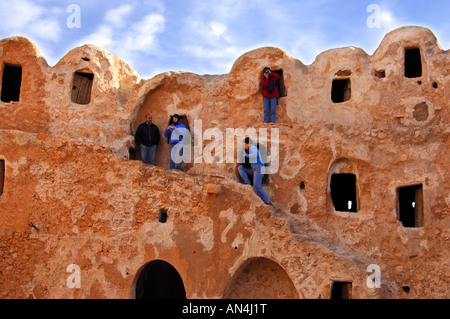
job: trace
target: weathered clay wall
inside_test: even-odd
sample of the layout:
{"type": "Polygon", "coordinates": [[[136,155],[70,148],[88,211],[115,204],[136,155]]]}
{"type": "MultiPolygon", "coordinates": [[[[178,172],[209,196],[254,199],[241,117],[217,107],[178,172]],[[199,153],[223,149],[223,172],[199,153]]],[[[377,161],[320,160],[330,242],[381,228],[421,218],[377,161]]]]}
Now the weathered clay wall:
{"type": "Polygon", "coordinates": [[[172,264],[182,277],[188,298],[242,297],[249,293],[254,297],[329,298],[332,281],[349,281],[353,283],[352,296],[356,298],[439,298],[448,297],[449,228],[449,112],[448,51],[442,51],[431,31],[423,28],[407,27],[388,33],[372,57],[356,47],[333,49],[320,54],[312,65],[306,66],[278,48],[263,48],[246,53],[237,60],[229,74],[201,76],[183,72],[169,72],[144,80],[119,58],[95,46],[87,45],[71,50],[55,67],[49,67],[31,42],[23,37],[0,40],[1,62],[22,65],[24,73],[19,103],[0,103],[0,157],[6,164],[4,192],[0,197],[1,276],[0,291],[2,297],[69,298],[129,298],[142,267],[149,261],[160,259],[172,264]],[[268,129],[267,149],[275,156],[273,129],[279,132],[279,168],[264,187],[274,206],[264,206],[252,190],[237,183],[236,163],[225,163],[223,154],[214,154],[219,162],[184,164],[186,173],[168,171],[168,147],[164,137],[158,148],[155,167],[127,160],[135,129],[147,112],[151,113],[162,134],[172,113],[186,114],[192,128],[195,120],[201,120],[203,131],[215,127],[224,134],[227,128],[268,129]],[[287,96],[280,99],[276,124],[262,124],[262,100],[259,84],[260,72],[266,66],[283,70],[287,96]],[[405,228],[398,218],[398,188],[418,184],[423,187],[423,226],[405,228]],[[355,174],[358,193],[358,213],[336,211],[330,196],[330,180],[333,173],[355,174]],[[84,105],[71,102],[73,74],[78,71],[94,73],[91,103],[84,105]],[[421,48],[422,77],[410,78],[404,76],[405,48],[421,48]],[[342,103],[333,103],[331,96],[332,81],[341,78],[351,79],[351,99],[342,103]],[[76,264],[81,267],[82,284],[80,289],[68,289],[66,266],[76,264]],[[366,267],[376,263],[381,269],[381,289],[368,289],[366,267]],[[270,267],[277,274],[260,283],[266,294],[260,295],[253,290],[258,277],[265,278],[270,267]],[[168,223],[160,223],[157,216],[160,208],[169,209],[168,223]]]}
{"type": "MultiPolygon", "coordinates": [[[[0,100],[0,128],[5,129],[16,129],[31,132],[41,132],[46,133],[49,129],[49,123],[50,111],[46,100],[48,96],[45,91],[47,63],[40,53],[37,47],[31,42],[21,37],[15,37],[0,41],[0,59],[2,74],[3,75],[4,64],[18,65],[22,66],[22,80],[20,92],[20,98],[18,102],[4,103],[0,100]]],[[[0,85],[3,79],[0,78],[0,85]]]]}
{"type": "Polygon", "coordinates": [[[10,143],[0,145],[0,152],[6,159],[5,193],[0,197],[1,270],[2,274],[1,291],[3,298],[129,298],[139,269],[151,260],[162,259],[174,266],[182,277],[188,298],[221,298],[227,288],[233,292],[233,276],[239,277],[238,269],[250,259],[255,257],[268,259],[278,266],[278,271],[285,280],[272,289],[269,281],[260,283],[259,287],[267,296],[278,297],[272,291],[282,290],[283,284],[295,289],[295,293],[304,298],[329,297],[331,281],[340,278],[354,281],[354,295],[361,297],[370,297],[370,291],[365,288],[365,269],[360,269],[352,259],[337,254],[303,236],[291,234],[287,221],[273,216],[270,209],[247,187],[221,178],[186,174],[145,165],[137,161],[121,161],[102,147],[50,136],[1,130],[0,137],[10,143]],[[81,268],[81,288],[67,288],[68,268],[73,263],[81,268]],[[168,209],[168,219],[165,224],[158,221],[159,208],[168,209]]]}

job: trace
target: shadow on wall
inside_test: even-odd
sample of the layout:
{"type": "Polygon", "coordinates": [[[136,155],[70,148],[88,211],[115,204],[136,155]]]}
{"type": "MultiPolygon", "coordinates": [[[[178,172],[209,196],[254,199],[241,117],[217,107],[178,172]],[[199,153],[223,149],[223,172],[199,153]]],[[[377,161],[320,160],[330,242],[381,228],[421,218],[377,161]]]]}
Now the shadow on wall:
{"type": "Polygon", "coordinates": [[[278,263],[262,257],[256,257],[248,260],[237,270],[225,291],[223,298],[228,299],[298,299],[299,295],[292,281],[286,272],[278,263]]]}

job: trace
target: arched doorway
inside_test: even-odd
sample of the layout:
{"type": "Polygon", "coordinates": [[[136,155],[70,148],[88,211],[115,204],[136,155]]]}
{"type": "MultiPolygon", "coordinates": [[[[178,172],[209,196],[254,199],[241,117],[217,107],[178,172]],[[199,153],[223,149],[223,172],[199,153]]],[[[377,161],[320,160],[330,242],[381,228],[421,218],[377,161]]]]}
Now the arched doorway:
{"type": "Polygon", "coordinates": [[[292,281],[284,269],[277,263],[268,259],[260,257],[256,257],[248,260],[237,270],[226,289],[223,297],[226,299],[298,299],[299,295],[292,281]]]}
{"type": "Polygon", "coordinates": [[[170,264],[162,260],[153,260],[145,265],[138,274],[134,289],[136,299],[186,299],[186,293],[182,279],[177,270],[170,264]]]}

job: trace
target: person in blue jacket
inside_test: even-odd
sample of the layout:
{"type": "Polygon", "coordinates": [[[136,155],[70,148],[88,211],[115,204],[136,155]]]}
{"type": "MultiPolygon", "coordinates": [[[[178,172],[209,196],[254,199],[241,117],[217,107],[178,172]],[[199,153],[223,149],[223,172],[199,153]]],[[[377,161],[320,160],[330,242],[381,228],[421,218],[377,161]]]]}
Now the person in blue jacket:
{"type": "Polygon", "coordinates": [[[238,171],[245,185],[246,184],[250,184],[250,181],[248,175],[251,174],[253,175],[253,186],[257,194],[266,205],[272,205],[264,190],[261,185],[264,174],[264,165],[261,159],[259,151],[256,145],[254,145],[248,136],[244,141],[244,151],[243,155],[250,164],[252,168],[245,168],[243,164],[238,167],[238,171]]]}
{"type": "Polygon", "coordinates": [[[169,125],[165,131],[164,136],[168,138],[169,145],[170,165],[170,169],[177,169],[182,170],[182,164],[181,164],[183,153],[183,138],[187,131],[186,127],[179,121],[179,114],[174,114],[169,121],[169,125]]]}

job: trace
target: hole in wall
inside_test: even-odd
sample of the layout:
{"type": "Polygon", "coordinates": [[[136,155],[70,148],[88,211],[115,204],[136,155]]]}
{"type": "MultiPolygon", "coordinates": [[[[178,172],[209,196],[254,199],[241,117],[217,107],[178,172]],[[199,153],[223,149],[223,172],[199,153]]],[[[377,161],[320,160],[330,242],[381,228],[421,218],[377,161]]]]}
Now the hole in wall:
{"type": "Polygon", "coordinates": [[[341,103],[350,100],[351,96],[351,83],[350,79],[334,79],[332,83],[332,88],[331,97],[333,102],[336,103],[341,103]]]}
{"type": "Polygon", "coordinates": [[[409,49],[405,49],[405,62],[404,66],[405,70],[405,77],[410,78],[414,78],[423,76],[422,75],[422,70],[421,53],[419,48],[407,48],[409,49]]]}
{"type": "Polygon", "coordinates": [[[402,288],[405,293],[409,294],[410,292],[410,287],[408,286],[403,286],[402,288]]]}
{"type": "Polygon", "coordinates": [[[438,83],[437,82],[433,82],[432,87],[433,85],[433,88],[437,89],[438,87],[438,83]]]}
{"type": "Polygon", "coordinates": [[[380,78],[385,78],[386,76],[385,70],[375,70],[374,73],[375,77],[380,78]]]}
{"type": "Polygon", "coordinates": [[[339,300],[344,299],[351,299],[352,297],[352,282],[346,282],[336,281],[332,283],[331,295],[331,299],[339,300]]]}
{"type": "Polygon", "coordinates": [[[341,173],[339,174],[333,174],[331,177],[331,181],[330,185],[332,202],[336,211],[357,212],[359,203],[358,202],[358,198],[356,184],[356,177],[354,174],[346,173],[341,173]]]}
{"type": "Polygon", "coordinates": [[[422,184],[418,184],[420,185],[415,185],[402,187],[398,188],[397,193],[398,218],[402,223],[404,227],[423,227],[423,189],[422,184]]]}
{"type": "Polygon", "coordinates": [[[165,209],[160,209],[158,215],[158,221],[161,223],[166,223],[168,215],[167,214],[167,210],[165,209]]]}
{"type": "Polygon", "coordinates": [[[1,97],[1,101],[7,103],[14,102],[18,102],[20,97],[20,93],[22,78],[22,67],[17,65],[7,64],[5,63],[3,67],[2,86],[1,97]]]}

